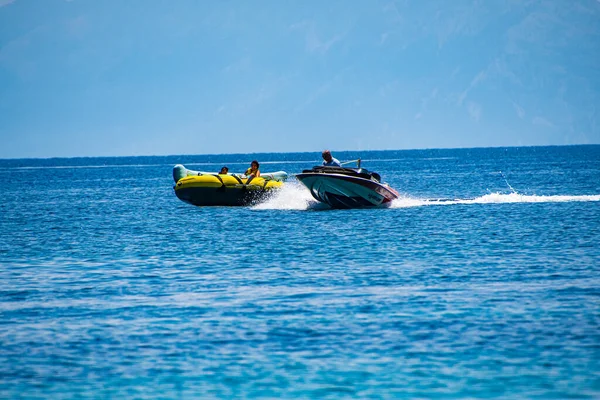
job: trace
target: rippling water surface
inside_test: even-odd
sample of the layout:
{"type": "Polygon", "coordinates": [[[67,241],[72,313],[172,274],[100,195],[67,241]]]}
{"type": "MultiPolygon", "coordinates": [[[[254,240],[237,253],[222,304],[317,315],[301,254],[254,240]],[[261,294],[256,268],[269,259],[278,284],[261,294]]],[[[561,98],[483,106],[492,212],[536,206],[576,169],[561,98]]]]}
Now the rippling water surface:
{"type": "Polygon", "coordinates": [[[280,193],[262,204],[247,208],[197,208],[181,202],[174,196],[171,169],[177,162],[198,170],[217,170],[226,163],[232,171],[243,171],[251,159],[258,158],[263,172],[282,170],[294,175],[318,162],[319,153],[28,160],[0,160],[0,397],[72,398],[76,397],[303,398],[600,398],[600,146],[367,152],[339,152],[333,155],[344,160],[362,157],[364,167],[377,171],[404,196],[387,209],[331,210],[317,204],[293,178],[280,193]]]}

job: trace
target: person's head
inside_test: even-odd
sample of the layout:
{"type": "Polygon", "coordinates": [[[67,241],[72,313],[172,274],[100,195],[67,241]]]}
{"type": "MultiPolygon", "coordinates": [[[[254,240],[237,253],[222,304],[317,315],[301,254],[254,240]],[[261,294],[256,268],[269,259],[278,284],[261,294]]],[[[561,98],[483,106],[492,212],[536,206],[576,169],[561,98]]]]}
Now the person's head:
{"type": "Polygon", "coordinates": [[[253,170],[257,170],[259,169],[259,165],[258,161],[254,160],[251,163],[251,169],[253,170]]]}
{"type": "Polygon", "coordinates": [[[332,156],[330,151],[328,150],[324,150],[322,153],[322,157],[326,162],[330,162],[332,160],[332,156]]]}
{"type": "Polygon", "coordinates": [[[227,166],[223,166],[221,169],[220,174],[227,174],[228,172],[228,168],[227,166]]]}

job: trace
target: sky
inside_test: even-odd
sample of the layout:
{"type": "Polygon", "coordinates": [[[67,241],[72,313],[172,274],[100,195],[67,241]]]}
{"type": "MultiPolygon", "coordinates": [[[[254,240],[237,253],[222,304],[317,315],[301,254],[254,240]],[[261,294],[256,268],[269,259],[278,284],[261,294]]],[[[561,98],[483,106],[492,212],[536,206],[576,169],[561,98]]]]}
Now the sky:
{"type": "Polygon", "coordinates": [[[315,151],[444,148],[584,144],[600,144],[600,0],[252,0],[199,1],[195,0],[0,0],[0,158],[161,155],[315,151]]]}

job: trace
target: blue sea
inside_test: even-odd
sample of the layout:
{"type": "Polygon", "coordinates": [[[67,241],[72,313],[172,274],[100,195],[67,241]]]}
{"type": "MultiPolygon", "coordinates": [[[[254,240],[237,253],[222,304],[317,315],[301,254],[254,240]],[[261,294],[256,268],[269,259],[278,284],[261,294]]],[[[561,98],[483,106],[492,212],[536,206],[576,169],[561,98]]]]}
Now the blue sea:
{"type": "Polygon", "coordinates": [[[293,175],[321,162],[320,153],[291,153],[141,157],[0,160],[0,398],[468,398],[537,399],[600,398],[600,146],[572,146],[475,149],[333,152],[342,161],[361,158],[363,167],[376,171],[403,196],[383,209],[333,210],[316,203],[293,175]],[[232,172],[243,172],[254,158],[260,161],[262,172],[285,170],[291,175],[284,188],[264,203],[250,207],[195,207],[179,201],[173,191],[172,167],[178,163],[195,170],[217,171],[226,164],[232,172]]]}

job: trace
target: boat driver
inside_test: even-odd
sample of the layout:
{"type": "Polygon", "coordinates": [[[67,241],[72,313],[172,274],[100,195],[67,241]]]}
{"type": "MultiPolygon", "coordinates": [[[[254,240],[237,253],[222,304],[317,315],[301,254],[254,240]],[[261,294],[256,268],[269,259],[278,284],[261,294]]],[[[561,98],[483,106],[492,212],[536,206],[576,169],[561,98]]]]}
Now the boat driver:
{"type": "Polygon", "coordinates": [[[330,150],[324,150],[322,153],[323,162],[322,166],[330,166],[341,167],[341,165],[340,161],[333,157],[332,156],[330,150]]]}

